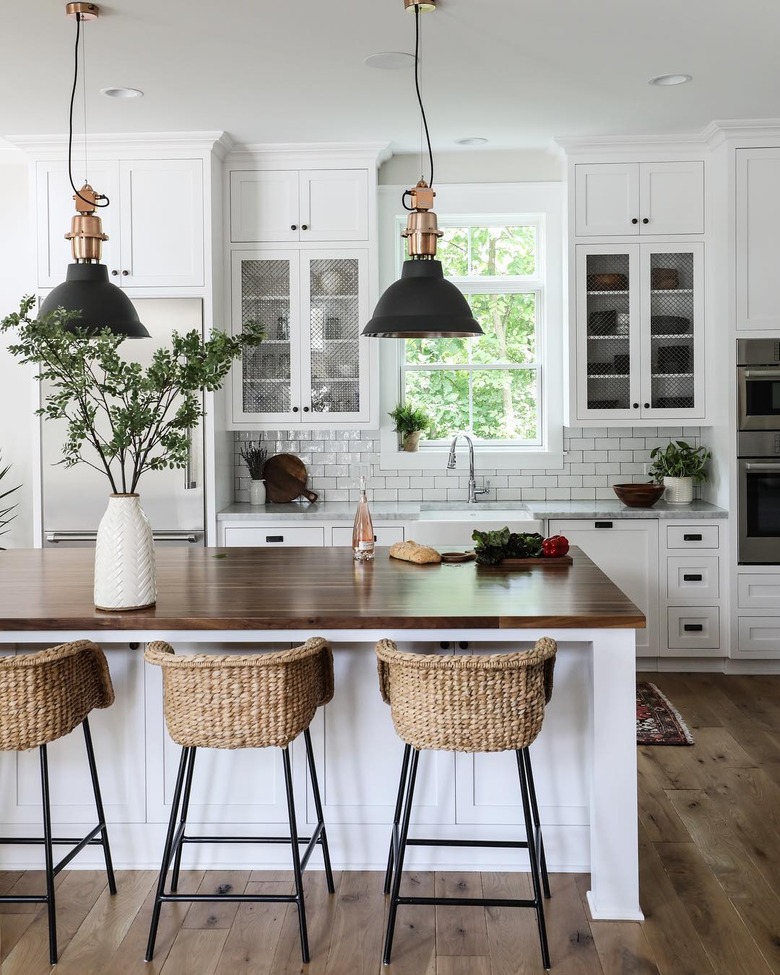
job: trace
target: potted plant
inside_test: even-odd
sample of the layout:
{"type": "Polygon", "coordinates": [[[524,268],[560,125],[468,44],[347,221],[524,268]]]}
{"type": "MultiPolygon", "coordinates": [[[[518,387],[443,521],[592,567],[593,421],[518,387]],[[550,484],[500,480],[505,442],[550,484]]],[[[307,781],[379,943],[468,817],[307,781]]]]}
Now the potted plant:
{"type": "MultiPolygon", "coordinates": [[[[8,530],[5,526],[16,516],[11,513],[17,505],[14,503],[6,507],[0,508],[0,535],[6,534],[8,530]]],[[[0,485],[0,504],[7,504],[6,499],[12,494],[19,489],[20,484],[6,490],[2,490],[2,485],[0,485]]],[[[6,465],[4,468],[0,468],[0,482],[5,477],[10,469],[10,465],[6,465]]]]}
{"type": "Polygon", "coordinates": [[[156,598],[156,574],[151,529],[141,509],[137,491],[141,477],[148,471],[187,466],[190,430],[202,416],[201,392],[218,390],[243,348],[260,343],[263,330],[253,321],[235,338],[215,329],[205,341],[197,329],[184,334],[173,333],[169,346],[156,349],[147,368],[122,358],[119,350],[126,337],[104,330],[95,336],[78,326],[78,314],[60,308],[34,319],[29,317],[34,297],[23,298],[19,311],[0,321],[0,332],[16,332],[17,340],[7,348],[22,362],[39,366],[38,379],[48,383],[44,404],[37,412],[46,418],[65,421],[66,430],[61,463],[68,468],[82,462],[106,474],[111,493],[108,508],[98,528],[95,568],[95,607],[121,611],[155,604],[156,598]]]}
{"type": "Polygon", "coordinates": [[[653,462],[649,471],[650,478],[665,485],[665,500],[671,503],[684,504],[690,503],[693,498],[693,482],[700,483],[705,481],[707,477],[705,466],[707,461],[712,457],[711,452],[702,445],[696,447],[684,441],[671,441],[664,447],[656,447],[651,450],[650,457],[653,462]]]}
{"type": "Polygon", "coordinates": [[[266,499],[265,482],[263,478],[263,471],[268,449],[261,447],[259,443],[250,442],[240,448],[239,452],[247,467],[251,479],[250,490],[250,504],[255,505],[263,505],[266,499]]]}
{"type": "Polygon", "coordinates": [[[388,414],[394,422],[394,430],[399,434],[401,447],[405,451],[417,451],[421,434],[430,424],[430,416],[421,408],[415,407],[408,403],[400,403],[388,414]]]}

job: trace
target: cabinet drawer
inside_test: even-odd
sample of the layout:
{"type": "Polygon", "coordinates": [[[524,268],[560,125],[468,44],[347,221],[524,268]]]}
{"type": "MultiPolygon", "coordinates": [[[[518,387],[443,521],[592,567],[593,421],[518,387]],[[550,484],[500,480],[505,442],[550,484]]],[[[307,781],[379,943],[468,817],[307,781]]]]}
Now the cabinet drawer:
{"type": "Polygon", "coordinates": [[[780,573],[768,573],[766,574],[739,574],[738,579],[738,607],[748,609],[767,609],[777,610],[780,606],[780,573]]]}
{"type": "Polygon", "coordinates": [[[719,607],[667,607],[668,647],[674,649],[696,650],[701,649],[716,649],[720,646],[719,607]]]}
{"type": "MultiPolygon", "coordinates": [[[[402,526],[374,525],[374,536],[376,544],[382,546],[390,546],[396,542],[404,540],[404,530],[402,526]]],[[[335,546],[350,546],[352,542],[352,526],[335,526],[332,530],[332,544],[335,546]]]]}
{"type": "Polygon", "coordinates": [[[739,617],[738,622],[738,655],[774,658],[780,657],[780,616],[770,617],[760,617],[739,617]]]}
{"type": "Polygon", "coordinates": [[[250,546],[262,547],[275,545],[280,546],[324,546],[324,526],[294,527],[281,525],[279,526],[253,527],[229,527],[225,529],[225,545],[229,547],[250,546]]]}
{"type": "Polygon", "coordinates": [[[695,526],[666,525],[666,543],[668,549],[688,549],[719,548],[719,525],[695,526]]]}
{"type": "Polygon", "coordinates": [[[716,599],[719,595],[719,560],[717,556],[697,557],[680,557],[674,556],[667,559],[667,598],[672,599],[686,598],[707,599],[716,599]]]}

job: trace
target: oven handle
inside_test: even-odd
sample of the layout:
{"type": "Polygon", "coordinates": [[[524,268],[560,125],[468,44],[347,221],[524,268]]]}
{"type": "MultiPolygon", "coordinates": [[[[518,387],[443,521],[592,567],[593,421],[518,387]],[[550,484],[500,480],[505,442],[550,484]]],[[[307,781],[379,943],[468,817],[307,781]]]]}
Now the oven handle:
{"type": "Polygon", "coordinates": [[[754,462],[746,462],[744,466],[746,472],[775,472],[780,473],[780,461],[775,463],[769,462],[762,462],[758,463],[754,462]]]}
{"type": "Polygon", "coordinates": [[[767,379],[776,379],[780,378],[780,369],[776,368],[768,368],[764,367],[757,369],[743,368],[743,374],[746,379],[752,379],[756,380],[767,379]]]}

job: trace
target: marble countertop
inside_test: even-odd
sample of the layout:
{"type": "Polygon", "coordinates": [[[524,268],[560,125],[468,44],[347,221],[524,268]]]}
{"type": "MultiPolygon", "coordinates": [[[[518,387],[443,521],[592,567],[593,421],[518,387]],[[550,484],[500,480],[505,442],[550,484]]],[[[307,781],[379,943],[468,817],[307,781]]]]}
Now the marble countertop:
{"type": "MultiPolygon", "coordinates": [[[[465,502],[371,502],[372,519],[377,522],[418,520],[425,510],[451,511],[456,521],[459,512],[481,510],[488,515],[492,511],[523,511],[538,519],[565,518],[592,519],[597,518],[644,519],[650,518],[686,520],[695,519],[725,519],[730,515],[727,510],[704,501],[697,501],[684,505],[674,505],[660,500],[651,508],[631,508],[616,498],[590,501],[487,501],[469,505],[465,502]]],[[[280,504],[270,504],[255,506],[245,503],[234,504],[219,512],[217,520],[265,523],[272,521],[327,521],[352,522],[356,506],[354,502],[334,502],[310,503],[303,501],[280,504]]]]}

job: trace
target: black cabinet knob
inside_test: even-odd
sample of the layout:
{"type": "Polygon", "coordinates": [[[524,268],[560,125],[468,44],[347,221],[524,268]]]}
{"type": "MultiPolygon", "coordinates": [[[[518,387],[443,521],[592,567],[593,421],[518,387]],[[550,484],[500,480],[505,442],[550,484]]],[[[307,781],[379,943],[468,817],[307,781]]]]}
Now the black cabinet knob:
{"type": "Polygon", "coordinates": [[[127,270],[122,270],[122,276],[128,276],[130,272],[127,270]]]}
{"type": "Polygon", "coordinates": [[[632,408],[637,409],[639,408],[639,404],[637,403],[633,403],[632,406],[632,408]]]}
{"type": "Polygon", "coordinates": [[[112,276],[116,276],[119,274],[118,270],[114,269],[112,269],[111,274],[112,276]]]}
{"type": "Polygon", "coordinates": [[[638,224],[638,218],[633,218],[630,222],[634,225],[638,224]]]}
{"type": "Polygon", "coordinates": [[[307,406],[303,408],[303,412],[308,412],[310,411],[310,407],[307,406]]]}
{"type": "Polygon", "coordinates": [[[301,230],[305,231],[309,229],[308,226],[309,225],[303,224],[301,226],[301,230]]]}
{"type": "Polygon", "coordinates": [[[651,403],[647,402],[643,404],[643,408],[645,409],[649,409],[650,408],[650,404],[651,403]]]}
{"type": "Polygon", "coordinates": [[[292,412],[296,414],[299,410],[300,409],[296,406],[292,408],[292,412]]]}
{"type": "Polygon", "coordinates": [[[642,221],[643,224],[646,225],[649,223],[649,219],[647,218],[643,218],[642,221]]]}
{"type": "Polygon", "coordinates": [[[291,225],[290,229],[294,231],[298,229],[297,227],[298,226],[294,224],[292,225],[291,225]]]}

